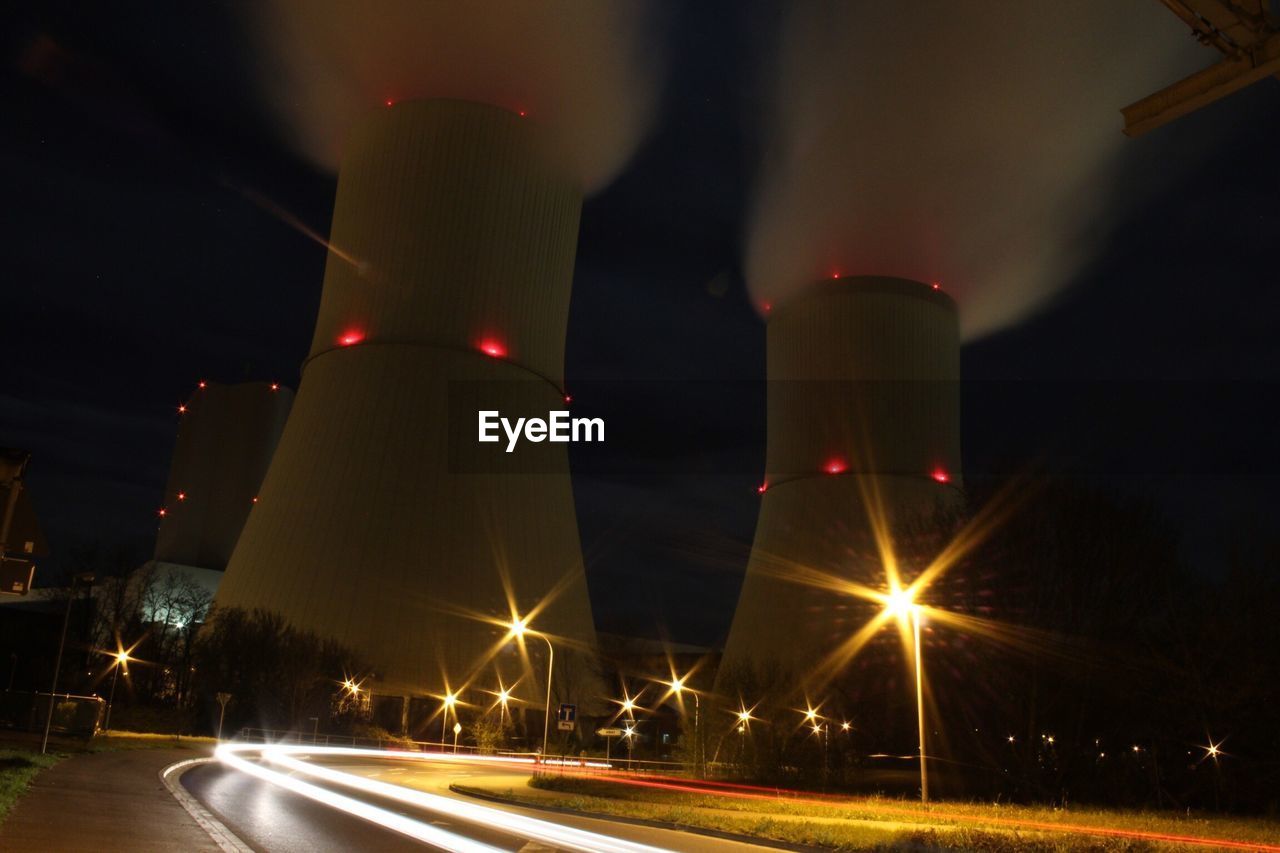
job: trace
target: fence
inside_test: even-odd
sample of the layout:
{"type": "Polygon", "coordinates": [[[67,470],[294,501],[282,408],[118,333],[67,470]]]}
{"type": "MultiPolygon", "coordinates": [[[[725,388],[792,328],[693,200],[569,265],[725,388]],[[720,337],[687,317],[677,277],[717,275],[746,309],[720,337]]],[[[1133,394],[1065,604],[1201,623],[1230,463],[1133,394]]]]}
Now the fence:
{"type": "Polygon", "coordinates": [[[373,738],[330,734],[313,731],[244,728],[237,733],[234,740],[247,743],[312,745],[415,752],[446,753],[464,755],[488,755],[532,762],[534,775],[541,776],[605,774],[614,771],[661,774],[686,774],[687,766],[679,762],[621,758],[614,756],[607,760],[593,756],[549,755],[545,757],[536,752],[481,749],[472,745],[410,740],[406,738],[373,738]]]}

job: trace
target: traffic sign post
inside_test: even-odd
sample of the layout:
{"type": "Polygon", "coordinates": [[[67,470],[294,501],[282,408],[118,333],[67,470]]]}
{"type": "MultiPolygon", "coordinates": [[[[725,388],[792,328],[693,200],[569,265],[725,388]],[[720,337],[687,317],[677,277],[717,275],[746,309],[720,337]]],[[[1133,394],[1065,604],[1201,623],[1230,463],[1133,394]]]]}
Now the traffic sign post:
{"type": "Polygon", "coordinates": [[[605,727],[597,730],[596,735],[606,738],[606,762],[610,761],[611,751],[611,741],[613,737],[618,737],[624,735],[624,729],[613,727],[605,727]]]}
{"type": "Polygon", "coordinates": [[[577,708],[576,704],[560,703],[557,714],[557,727],[559,731],[573,731],[576,727],[576,714],[577,708]]]}

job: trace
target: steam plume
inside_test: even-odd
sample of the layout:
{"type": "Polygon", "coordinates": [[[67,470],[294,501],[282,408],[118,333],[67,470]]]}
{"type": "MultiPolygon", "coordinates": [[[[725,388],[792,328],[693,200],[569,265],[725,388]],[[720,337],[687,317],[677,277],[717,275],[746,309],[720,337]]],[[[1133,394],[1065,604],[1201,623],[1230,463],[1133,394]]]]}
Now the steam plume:
{"type": "Polygon", "coordinates": [[[960,299],[965,334],[972,337],[1016,320],[1077,271],[1108,205],[1108,180],[1122,146],[1144,144],[1123,138],[1119,108],[1211,60],[1187,38],[1185,27],[1157,3],[1144,0],[1081,0],[1064,4],[1019,0],[875,2],[806,2],[789,5],[770,94],[772,125],[757,182],[746,269],[753,296],[760,305],[776,303],[807,283],[836,274],[883,274],[937,282],[960,299]]]}
{"type": "Polygon", "coordinates": [[[647,11],[638,0],[575,3],[528,0],[473,2],[398,0],[358,3],[345,0],[267,0],[259,6],[253,23],[264,51],[271,98],[285,118],[295,146],[320,166],[336,169],[348,129],[359,117],[389,102],[436,96],[482,101],[523,113],[548,128],[559,152],[574,169],[585,190],[601,187],[626,162],[653,116],[657,79],[653,45],[646,42],[647,11]]]}

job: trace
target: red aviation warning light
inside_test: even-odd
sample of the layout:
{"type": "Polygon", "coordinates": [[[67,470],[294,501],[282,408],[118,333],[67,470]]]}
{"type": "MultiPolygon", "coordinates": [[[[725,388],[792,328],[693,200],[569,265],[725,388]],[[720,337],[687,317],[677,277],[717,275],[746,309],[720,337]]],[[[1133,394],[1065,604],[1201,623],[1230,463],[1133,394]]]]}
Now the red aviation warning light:
{"type": "Polygon", "coordinates": [[[945,484],[950,482],[950,475],[945,469],[938,467],[931,472],[931,476],[936,482],[945,484]]]}
{"type": "Polygon", "coordinates": [[[505,346],[499,342],[493,339],[484,339],[479,344],[479,350],[490,357],[499,358],[507,356],[507,350],[505,346]]]}
{"type": "Polygon", "coordinates": [[[202,390],[207,388],[207,382],[203,380],[201,380],[198,384],[198,388],[202,390]]]}
{"type": "Polygon", "coordinates": [[[185,501],[187,496],[185,492],[177,492],[177,499],[180,501],[185,501]]]}
{"type": "Polygon", "coordinates": [[[757,488],[757,493],[762,494],[766,493],[768,489],[768,483],[763,481],[757,488]]]}
{"type": "Polygon", "coordinates": [[[351,330],[342,334],[338,341],[341,346],[352,346],[358,344],[364,340],[364,333],[357,330],[351,330]]]}
{"type": "Polygon", "coordinates": [[[834,475],[844,473],[847,469],[847,463],[842,459],[836,458],[832,458],[824,465],[824,471],[828,474],[834,475]]]}
{"type": "Polygon", "coordinates": [[[276,392],[279,390],[280,386],[278,383],[272,383],[270,387],[270,391],[276,392]]]}
{"type": "Polygon", "coordinates": [[[161,518],[167,517],[167,509],[163,507],[157,510],[157,515],[161,518]]]}

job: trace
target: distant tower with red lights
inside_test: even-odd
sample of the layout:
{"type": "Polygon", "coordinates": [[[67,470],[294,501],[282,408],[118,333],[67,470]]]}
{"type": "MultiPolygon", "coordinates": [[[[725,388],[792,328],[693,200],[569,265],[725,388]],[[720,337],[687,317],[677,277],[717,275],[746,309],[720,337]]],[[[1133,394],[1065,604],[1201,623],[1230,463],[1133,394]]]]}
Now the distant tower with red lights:
{"type": "Polygon", "coordinates": [[[225,569],[260,488],[288,418],[294,395],[291,389],[269,382],[253,382],[230,385],[202,381],[189,399],[179,405],[179,426],[163,503],[158,512],[160,519],[154,557],[158,562],[221,572],[225,569]]]}
{"type": "Polygon", "coordinates": [[[871,518],[883,516],[889,530],[901,531],[959,507],[962,497],[959,421],[959,327],[954,301],[936,285],[889,277],[851,276],[818,282],[790,300],[773,304],[767,312],[767,449],[765,481],[759,487],[761,506],[747,571],[720,668],[721,688],[761,675],[803,678],[832,650],[861,627],[850,612],[851,596],[798,582],[807,568],[872,586],[883,582],[884,574],[873,544],[871,518]]]}
{"type": "Polygon", "coordinates": [[[370,685],[386,710],[394,702],[408,724],[439,709],[437,696],[466,684],[497,687],[487,665],[502,631],[484,620],[538,607],[529,626],[577,649],[596,645],[564,445],[536,445],[537,459],[476,461],[476,398],[510,418],[564,408],[564,346],[582,195],[578,186],[546,148],[535,123],[495,107],[456,100],[399,101],[360,122],[348,140],[340,171],[320,310],[292,416],[215,603],[276,611],[296,626],[332,638],[358,651],[374,670],[370,685]]]}
{"type": "Polygon", "coordinates": [[[192,607],[202,609],[193,596],[198,589],[201,598],[212,599],[220,585],[241,532],[250,513],[288,419],[294,395],[292,390],[272,381],[225,384],[201,380],[188,398],[177,406],[178,429],[164,496],[156,512],[159,523],[154,553],[139,581],[145,580],[151,590],[141,594],[145,621],[172,619],[170,600],[181,592],[192,607]]]}

